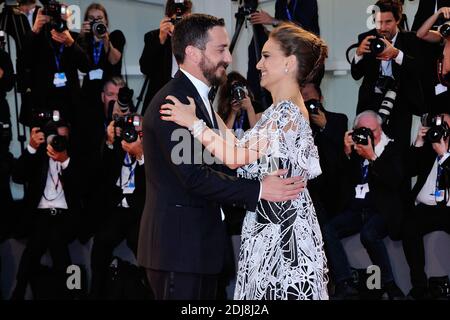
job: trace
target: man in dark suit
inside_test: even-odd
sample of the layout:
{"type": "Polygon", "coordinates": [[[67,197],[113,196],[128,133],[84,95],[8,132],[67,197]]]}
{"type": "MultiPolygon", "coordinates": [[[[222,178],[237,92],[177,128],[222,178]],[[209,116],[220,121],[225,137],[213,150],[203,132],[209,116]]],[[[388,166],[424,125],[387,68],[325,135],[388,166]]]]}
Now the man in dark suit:
{"type": "Polygon", "coordinates": [[[91,298],[100,299],[105,298],[105,283],[108,267],[111,262],[114,248],[125,238],[129,247],[137,257],[137,246],[140,220],[145,200],[145,182],[144,161],[141,136],[142,128],[142,118],[137,115],[132,115],[135,122],[134,130],[137,134],[137,140],[127,142],[117,135],[115,122],[111,121],[107,129],[107,139],[103,149],[102,170],[102,183],[104,190],[104,205],[100,230],[95,234],[91,257],[92,275],[91,298]]]}
{"type": "Polygon", "coordinates": [[[229,39],[223,20],[207,15],[193,14],[180,21],[175,28],[172,40],[173,52],[180,66],[180,70],[173,79],[159,91],[150,104],[144,116],[144,149],[146,180],[146,200],[140,228],[138,251],[138,263],[147,269],[147,275],[156,299],[215,299],[217,284],[217,276],[222,269],[224,261],[225,231],[220,210],[219,203],[241,206],[251,211],[255,210],[259,199],[278,201],[295,198],[304,186],[299,177],[282,179],[275,175],[265,177],[262,182],[236,178],[222,174],[223,165],[215,164],[213,156],[204,154],[202,147],[195,143],[188,131],[172,122],[167,122],[160,119],[160,108],[167,100],[168,94],[174,96],[184,103],[188,102],[187,97],[192,97],[196,105],[196,115],[210,127],[218,129],[216,116],[208,99],[208,93],[213,85],[218,85],[225,80],[227,67],[231,62],[231,55],[228,49],[229,39]]]}
{"type": "MultiPolygon", "coordinates": [[[[144,37],[145,45],[139,61],[141,71],[148,79],[148,85],[146,89],[146,93],[143,104],[142,114],[144,114],[147,107],[154,95],[168,82],[173,78],[178,68],[176,61],[172,53],[171,39],[174,29],[174,25],[177,21],[177,6],[174,0],[168,0],[165,9],[165,16],[160,23],[160,28],[146,33],[144,37]]],[[[189,0],[183,2],[184,8],[184,12],[182,12],[182,17],[189,15],[192,9],[192,2],[189,0]]]]}
{"type": "Polygon", "coordinates": [[[302,95],[310,115],[310,121],[315,143],[318,149],[322,174],[309,182],[309,187],[320,223],[322,224],[337,213],[340,195],[335,191],[340,189],[340,184],[342,179],[343,148],[344,146],[342,138],[347,130],[348,126],[348,119],[345,114],[332,112],[325,110],[323,103],[323,96],[319,84],[315,83],[310,83],[303,86],[301,90],[302,95]]]}
{"type": "Polygon", "coordinates": [[[401,233],[401,224],[402,204],[399,189],[404,176],[399,150],[396,144],[385,135],[381,128],[382,118],[373,111],[369,110],[358,115],[355,120],[354,130],[346,132],[344,140],[344,151],[348,158],[344,164],[344,178],[341,197],[344,210],[323,227],[324,242],[326,246],[330,269],[333,273],[336,284],[335,297],[341,299],[349,297],[352,292],[350,283],[352,274],[348,260],[340,239],[347,237],[359,232],[362,244],[366,249],[373,264],[379,266],[381,270],[381,284],[383,289],[388,295],[389,299],[397,299],[404,296],[395,283],[387,251],[382,239],[389,235],[393,239],[398,239],[401,233]],[[367,133],[356,133],[364,127],[367,133]]]}
{"type": "Polygon", "coordinates": [[[69,130],[66,124],[59,122],[55,122],[44,127],[33,127],[31,131],[30,142],[27,148],[18,160],[12,176],[14,182],[26,185],[24,200],[29,217],[32,221],[32,230],[20,262],[17,275],[17,283],[11,299],[23,299],[28,282],[39,267],[42,255],[49,249],[52,259],[54,272],[59,276],[59,286],[65,287],[65,280],[66,269],[71,263],[68,247],[68,243],[74,239],[81,207],[80,194],[79,168],[77,164],[77,159],[72,157],[69,149],[63,147],[69,136],[69,130]]]}
{"type": "Polygon", "coordinates": [[[389,122],[385,122],[383,129],[389,137],[393,138],[406,153],[409,147],[412,118],[412,114],[421,115],[425,110],[422,89],[419,76],[421,64],[418,60],[418,40],[414,33],[400,31],[398,27],[402,13],[402,5],[397,1],[381,0],[376,3],[380,10],[374,15],[377,28],[358,36],[359,47],[357,48],[355,57],[352,62],[351,69],[352,77],[356,80],[363,79],[359,92],[356,114],[360,113],[365,110],[371,110],[378,111],[386,94],[392,99],[392,91],[395,91],[393,106],[387,105],[387,110],[389,122]],[[371,51],[371,43],[376,41],[376,37],[380,37],[385,49],[377,55],[371,51]]]}
{"type": "MultiPolygon", "coordinates": [[[[411,208],[404,227],[403,248],[410,270],[410,276],[413,287],[407,296],[416,299],[421,299],[429,297],[427,290],[427,277],[424,270],[425,266],[425,260],[423,236],[428,233],[438,230],[443,230],[450,234],[450,166],[449,135],[450,115],[447,110],[442,116],[447,128],[447,134],[440,139],[430,140],[429,127],[421,127],[414,145],[410,149],[409,164],[411,176],[417,176],[417,181],[411,193],[411,208]]],[[[431,131],[436,128],[437,123],[433,123],[431,131]]]]}

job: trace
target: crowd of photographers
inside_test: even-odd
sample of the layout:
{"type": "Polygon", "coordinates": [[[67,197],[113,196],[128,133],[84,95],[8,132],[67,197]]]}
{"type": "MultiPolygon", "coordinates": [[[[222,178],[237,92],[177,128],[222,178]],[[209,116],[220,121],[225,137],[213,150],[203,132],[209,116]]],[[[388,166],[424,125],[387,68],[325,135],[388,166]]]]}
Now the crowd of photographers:
{"type": "MultiPolygon", "coordinates": [[[[0,187],[3,211],[0,224],[0,242],[9,238],[28,239],[17,273],[17,282],[10,299],[24,299],[27,287],[39,273],[41,256],[48,250],[51,256],[54,274],[62,279],[71,260],[68,245],[77,238],[83,244],[93,238],[91,261],[92,276],[90,298],[101,299],[108,296],[109,267],[113,258],[113,250],[124,238],[132,251],[136,253],[139,224],[145,197],[144,159],[142,149],[142,119],[133,103],[133,90],[129,89],[121,76],[125,37],[120,30],[110,31],[107,11],[102,5],[94,3],[87,7],[80,34],[68,30],[66,7],[55,0],[42,1],[43,7],[36,6],[36,0],[21,0],[17,8],[4,14],[9,20],[3,27],[14,37],[17,47],[16,80],[11,59],[3,45],[0,51],[0,187]],[[30,129],[30,139],[19,158],[15,159],[8,150],[12,137],[10,113],[5,94],[13,88],[15,80],[22,99],[20,122],[30,129]],[[10,190],[10,176],[14,182],[25,185],[23,202],[14,202],[10,190]],[[85,74],[80,86],[78,71],[85,74]]],[[[357,296],[353,274],[340,239],[357,233],[374,264],[381,268],[382,295],[389,299],[404,299],[405,295],[395,281],[388,253],[383,241],[386,236],[402,241],[413,287],[407,297],[418,299],[431,297],[425,272],[423,236],[431,231],[443,230],[450,234],[450,155],[449,151],[450,97],[448,90],[450,70],[450,3],[435,1],[433,10],[425,12],[430,1],[421,1],[412,33],[400,28],[403,17],[402,1],[380,0],[376,3],[380,11],[375,16],[376,28],[358,36],[357,50],[351,60],[351,74],[356,81],[362,79],[353,125],[350,131],[346,115],[326,110],[320,86],[324,74],[302,88],[302,94],[310,115],[310,123],[319,153],[323,174],[308,184],[321,225],[336,299],[351,299],[357,296]],[[413,144],[411,137],[413,115],[422,116],[422,124],[413,144]],[[411,178],[417,176],[417,182],[411,187],[411,178]]],[[[146,93],[142,114],[155,93],[174,76],[178,68],[171,50],[171,36],[175,24],[192,10],[192,1],[167,0],[165,14],[158,29],[145,34],[145,43],[140,61],[141,72],[146,76],[146,93]]],[[[218,90],[218,113],[238,137],[256,123],[265,109],[249,67],[248,79],[236,72],[230,72],[227,83],[218,90]]],[[[265,12],[250,11],[251,23],[276,26],[280,20],[291,20],[319,34],[317,0],[300,2],[312,13],[297,15],[297,1],[276,1],[277,13],[275,19],[265,12]]],[[[223,207],[230,236],[240,234],[244,210],[223,207]]]]}

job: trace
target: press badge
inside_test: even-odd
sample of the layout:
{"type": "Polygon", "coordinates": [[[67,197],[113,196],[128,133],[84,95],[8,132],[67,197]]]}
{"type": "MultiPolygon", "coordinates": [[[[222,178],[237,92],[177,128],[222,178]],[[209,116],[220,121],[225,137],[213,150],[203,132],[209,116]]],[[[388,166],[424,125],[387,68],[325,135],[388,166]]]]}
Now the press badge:
{"type": "Polygon", "coordinates": [[[64,87],[66,84],[67,80],[66,76],[64,72],[60,73],[55,73],[54,77],[54,81],[53,82],[56,87],[64,87]]]}
{"type": "Polygon", "coordinates": [[[444,190],[435,190],[435,195],[434,193],[435,199],[436,202],[440,202],[444,201],[444,190]]]}
{"type": "Polygon", "coordinates": [[[447,91],[448,89],[448,88],[440,83],[435,86],[435,92],[436,96],[441,94],[447,91]]]}
{"type": "Polygon", "coordinates": [[[360,184],[355,187],[355,198],[358,199],[365,199],[366,195],[370,190],[369,191],[369,187],[368,183],[364,183],[366,184],[360,184]]]}
{"type": "Polygon", "coordinates": [[[103,78],[103,70],[101,69],[97,69],[95,70],[91,70],[89,73],[89,79],[92,80],[102,80],[103,78]]]}

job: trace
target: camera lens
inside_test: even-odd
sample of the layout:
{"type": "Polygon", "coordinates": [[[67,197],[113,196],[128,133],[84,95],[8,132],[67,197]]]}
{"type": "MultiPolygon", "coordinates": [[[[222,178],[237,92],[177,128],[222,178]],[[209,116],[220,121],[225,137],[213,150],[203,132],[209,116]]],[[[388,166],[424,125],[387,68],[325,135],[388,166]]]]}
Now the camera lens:
{"type": "Polygon", "coordinates": [[[246,96],[245,86],[237,82],[236,82],[232,84],[231,94],[232,98],[232,100],[238,101],[242,101],[246,96]]]}
{"type": "Polygon", "coordinates": [[[92,33],[99,37],[104,35],[107,31],[107,27],[104,23],[100,21],[94,20],[91,24],[92,33]]]}
{"type": "Polygon", "coordinates": [[[377,55],[381,54],[385,49],[386,47],[386,45],[379,36],[377,38],[370,40],[370,49],[372,54],[377,55]]]}
{"type": "Polygon", "coordinates": [[[446,38],[450,36],[450,22],[443,24],[439,29],[439,31],[442,36],[442,37],[446,38]]]}

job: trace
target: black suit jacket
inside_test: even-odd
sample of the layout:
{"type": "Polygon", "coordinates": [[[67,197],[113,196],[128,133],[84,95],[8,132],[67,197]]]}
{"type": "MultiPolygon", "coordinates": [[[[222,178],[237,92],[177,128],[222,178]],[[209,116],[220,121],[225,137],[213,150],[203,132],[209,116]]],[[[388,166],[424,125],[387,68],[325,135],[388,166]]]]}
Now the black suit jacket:
{"type": "MultiPolygon", "coordinates": [[[[396,143],[390,142],[376,161],[372,162],[369,166],[368,182],[370,191],[370,195],[372,202],[379,213],[383,215],[388,225],[388,232],[390,237],[394,240],[399,240],[401,236],[401,230],[403,215],[403,204],[401,194],[404,181],[406,175],[403,164],[400,151],[396,143]]],[[[344,162],[344,178],[342,191],[343,209],[349,206],[355,197],[355,186],[361,183],[362,179],[361,166],[362,158],[353,151],[350,158],[344,162]]]]}
{"type": "MultiPolygon", "coordinates": [[[[42,145],[35,154],[30,154],[26,148],[23,153],[19,158],[13,171],[12,178],[15,183],[24,184],[26,189],[24,197],[25,205],[28,211],[31,212],[37,208],[45,189],[49,165],[49,158],[46,153],[46,145],[42,145]]],[[[71,157],[68,167],[62,171],[60,179],[62,184],[67,205],[73,214],[79,214],[81,209],[80,190],[81,192],[80,179],[80,173],[76,158],[71,157]]]]}
{"type": "MultiPolygon", "coordinates": [[[[417,176],[417,181],[413,188],[411,193],[410,204],[413,205],[417,196],[421,190],[425,183],[437,157],[436,152],[432,148],[431,143],[426,143],[423,147],[419,147],[411,146],[410,151],[408,165],[409,173],[411,177],[417,176]]],[[[444,170],[441,177],[443,185],[447,185],[449,188],[450,176],[450,157],[444,162],[442,166],[444,170]]]]}
{"type": "Polygon", "coordinates": [[[169,36],[162,46],[159,39],[159,29],[146,33],[144,38],[145,44],[144,48],[139,61],[141,72],[149,78],[149,81],[143,105],[142,113],[143,115],[151,100],[155,95],[165,84],[171,80],[172,60],[171,38],[169,36]]]}
{"type": "Polygon", "coordinates": [[[153,99],[144,116],[144,148],[146,179],[146,200],[140,227],[138,251],[138,263],[147,268],[169,271],[209,274],[220,273],[223,265],[225,233],[218,203],[243,206],[250,210],[256,209],[260,187],[260,182],[228,176],[220,172],[223,165],[207,165],[202,157],[203,148],[193,139],[188,131],[174,123],[161,121],[159,110],[167,95],[174,95],[184,103],[188,103],[186,96],[194,97],[197,117],[204,120],[208,126],[212,126],[206,109],[195,87],[182,72],[178,71],[174,79],[161,89],[153,99]],[[178,164],[171,158],[175,156],[184,156],[182,163],[178,164]],[[185,149],[180,151],[183,142],[185,149]]]}
{"type": "Polygon", "coordinates": [[[345,133],[348,127],[348,118],[344,114],[325,111],[327,122],[325,128],[322,132],[312,124],[315,143],[318,149],[322,174],[316,178],[308,182],[309,190],[314,200],[320,201],[326,211],[326,215],[329,217],[337,213],[339,209],[340,195],[335,191],[341,189],[342,173],[342,166],[345,155],[343,151],[344,146],[343,142],[345,133]]]}
{"type": "MultiPolygon", "coordinates": [[[[403,149],[407,149],[410,144],[410,137],[412,114],[419,115],[423,114],[426,109],[424,103],[422,87],[420,81],[420,73],[422,65],[419,54],[419,41],[414,33],[400,31],[395,42],[394,46],[402,51],[404,54],[402,65],[398,65],[395,61],[392,61],[392,69],[393,75],[398,84],[397,94],[393,110],[391,113],[389,127],[384,129],[387,134],[398,142],[403,149]]],[[[367,110],[371,110],[378,111],[383,97],[379,94],[375,94],[375,86],[380,74],[380,70],[381,60],[365,55],[362,60],[357,63],[353,60],[351,67],[351,71],[352,77],[356,80],[364,79],[360,87],[357,108],[357,113],[367,110]]],[[[358,44],[369,35],[376,35],[375,29],[358,36],[358,44]]]]}

